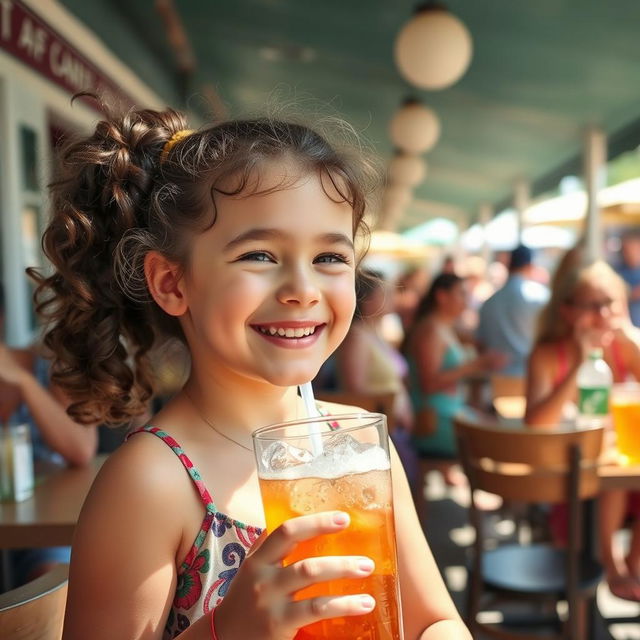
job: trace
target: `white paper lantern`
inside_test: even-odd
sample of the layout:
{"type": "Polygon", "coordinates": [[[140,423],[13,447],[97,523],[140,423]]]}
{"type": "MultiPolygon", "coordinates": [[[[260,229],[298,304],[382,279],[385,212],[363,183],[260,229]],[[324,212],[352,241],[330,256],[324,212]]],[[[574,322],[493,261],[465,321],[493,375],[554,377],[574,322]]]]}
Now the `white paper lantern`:
{"type": "Polygon", "coordinates": [[[426,163],[422,158],[416,155],[400,154],[396,154],[392,159],[389,165],[388,172],[388,177],[391,183],[405,186],[414,187],[421,183],[426,176],[426,163]]]}
{"type": "Polygon", "coordinates": [[[396,64],[402,76],[411,84],[419,88],[432,90],[443,89],[455,83],[466,71],[471,61],[473,44],[469,31],[461,21],[443,8],[436,5],[422,8],[406,23],[397,36],[394,51],[396,64]]]}
{"type": "Polygon", "coordinates": [[[438,141],[440,134],[440,122],[436,113],[416,100],[407,100],[404,104],[394,115],[390,123],[390,137],[395,147],[408,154],[421,154],[431,149],[438,141]]]}

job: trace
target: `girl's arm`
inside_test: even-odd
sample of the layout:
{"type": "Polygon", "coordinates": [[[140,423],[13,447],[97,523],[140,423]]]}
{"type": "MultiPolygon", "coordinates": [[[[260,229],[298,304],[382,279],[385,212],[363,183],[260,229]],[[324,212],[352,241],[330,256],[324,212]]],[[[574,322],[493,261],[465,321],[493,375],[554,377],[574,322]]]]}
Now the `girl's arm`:
{"type": "Polygon", "coordinates": [[[581,362],[579,358],[575,359],[570,356],[570,364],[568,374],[559,384],[554,384],[554,372],[558,369],[554,351],[546,346],[536,346],[529,359],[527,377],[525,423],[530,426],[555,426],[560,422],[565,404],[572,401],[575,395],[577,372],[581,362]]]}
{"type": "Polygon", "coordinates": [[[111,455],[101,469],[84,504],[74,536],[63,640],[110,640],[114,638],[133,640],[160,640],[176,586],[176,555],[182,536],[183,513],[192,507],[190,480],[173,459],[175,455],[160,441],[139,434],[111,455]]]}
{"type": "Polygon", "coordinates": [[[49,389],[44,388],[32,373],[32,372],[20,365],[6,345],[0,343],[0,375],[4,381],[17,388],[47,446],[64,457],[69,464],[79,466],[87,465],[95,455],[97,447],[97,431],[95,427],[81,425],[72,420],[66,412],[69,402],[59,389],[53,386],[49,389]]]}
{"type": "Polygon", "coordinates": [[[392,450],[392,467],[394,506],[400,582],[405,640],[471,640],[471,636],[461,619],[449,595],[423,533],[416,513],[410,489],[403,469],[395,450],[392,450]]]}

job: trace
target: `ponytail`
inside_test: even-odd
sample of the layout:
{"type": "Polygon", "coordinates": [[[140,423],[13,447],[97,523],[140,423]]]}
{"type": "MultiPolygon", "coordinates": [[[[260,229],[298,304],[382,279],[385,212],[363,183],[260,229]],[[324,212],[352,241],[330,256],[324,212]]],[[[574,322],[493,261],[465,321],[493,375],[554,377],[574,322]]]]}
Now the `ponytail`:
{"type": "Polygon", "coordinates": [[[56,271],[49,278],[31,269],[30,274],[38,284],[35,294],[37,309],[47,323],[45,345],[53,354],[52,381],[68,392],[72,399],[69,414],[80,423],[123,424],[145,411],[152,392],[151,377],[146,355],[153,343],[154,333],[149,323],[149,302],[133,301],[115,281],[114,260],[121,240],[130,230],[147,228],[148,201],[164,145],[178,131],[186,127],[182,116],[171,109],[161,113],[147,110],[127,113],[119,119],[111,118],[99,123],[90,138],[69,143],[61,153],[58,179],[50,186],[52,198],[52,217],[42,241],[44,252],[56,271]]]}

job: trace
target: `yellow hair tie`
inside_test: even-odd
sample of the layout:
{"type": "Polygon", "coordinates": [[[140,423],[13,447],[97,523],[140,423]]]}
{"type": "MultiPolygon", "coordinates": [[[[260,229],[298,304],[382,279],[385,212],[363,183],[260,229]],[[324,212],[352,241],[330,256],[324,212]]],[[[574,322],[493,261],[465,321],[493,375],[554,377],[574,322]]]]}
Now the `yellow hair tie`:
{"type": "Polygon", "coordinates": [[[188,129],[184,129],[176,132],[169,138],[163,147],[160,158],[161,163],[165,162],[170,152],[175,145],[182,140],[195,132],[194,130],[188,129]]]}

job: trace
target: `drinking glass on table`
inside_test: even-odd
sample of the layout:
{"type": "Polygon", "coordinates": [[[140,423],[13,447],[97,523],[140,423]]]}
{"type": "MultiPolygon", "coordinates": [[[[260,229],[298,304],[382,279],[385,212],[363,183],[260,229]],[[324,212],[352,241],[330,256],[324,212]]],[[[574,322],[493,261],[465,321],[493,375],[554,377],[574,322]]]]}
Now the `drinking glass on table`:
{"type": "Polygon", "coordinates": [[[640,464],[640,382],[627,382],[613,385],[610,398],[610,403],[617,443],[617,447],[625,462],[632,464],[640,464]]]}
{"type": "Polygon", "coordinates": [[[375,571],[365,578],[336,580],[318,584],[300,591],[295,596],[300,599],[318,596],[368,593],[377,600],[373,612],[360,616],[328,619],[304,627],[296,634],[296,640],[330,639],[335,640],[402,640],[398,578],[388,438],[385,415],[361,413],[355,414],[309,418],[264,427],[254,432],[253,440],[261,492],[268,531],[272,531],[287,519],[323,511],[339,510],[349,513],[351,522],[346,530],[335,534],[320,536],[302,543],[284,560],[285,565],[310,557],[342,555],[365,555],[375,562],[375,571]]]}

